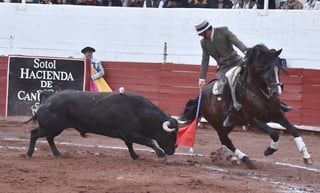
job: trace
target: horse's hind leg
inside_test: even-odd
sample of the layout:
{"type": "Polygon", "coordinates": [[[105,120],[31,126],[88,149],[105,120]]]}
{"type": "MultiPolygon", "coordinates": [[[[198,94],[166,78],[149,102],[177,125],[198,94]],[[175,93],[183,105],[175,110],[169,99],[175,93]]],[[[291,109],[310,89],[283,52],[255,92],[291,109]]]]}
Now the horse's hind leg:
{"type": "Polygon", "coordinates": [[[303,140],[298,131],[297,128],[292,125],[287,119],[284,115],[282,115],[279,120],[279,122],[283,127],[287,128],[287,129],[292,135],[293,136],[299,151],[300,152],[303,154],[303,159],[304,163],[308,164],[309,165],[313,164],[313,162],[311,158],[311,156],[308,152],[306,145],[303,140]]]}

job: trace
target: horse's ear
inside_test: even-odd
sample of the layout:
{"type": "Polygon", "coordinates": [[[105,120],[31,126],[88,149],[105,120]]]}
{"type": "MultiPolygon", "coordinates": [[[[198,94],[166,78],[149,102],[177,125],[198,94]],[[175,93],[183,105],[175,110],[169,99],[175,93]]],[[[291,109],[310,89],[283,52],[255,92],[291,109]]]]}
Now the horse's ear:
{"type": "Polygon", "coordinates": [[[282,47],[280,50],[276,51],[276,56],[279,56],[281,54],[282,50],[282,47]]]}

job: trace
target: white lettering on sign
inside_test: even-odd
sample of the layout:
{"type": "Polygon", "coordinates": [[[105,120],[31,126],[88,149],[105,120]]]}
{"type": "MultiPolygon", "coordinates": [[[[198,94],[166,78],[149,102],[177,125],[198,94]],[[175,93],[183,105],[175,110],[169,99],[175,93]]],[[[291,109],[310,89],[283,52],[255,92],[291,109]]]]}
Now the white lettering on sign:
{"type": "Polygon", "coordinates": [[[40,87],[43,88],[53,88],[53,81],[45,81],[41,80],[40,83],[40,87]]]}
{"type": "Polygon", "coordinates": [[[39,102],[40,100],[40,94],[44,91],[56,92],[52,89],[45,89],[43,90],[37,90],[33,92],[31,90],[30,92],[23,90],[19,90],[17,94],[17,98],[22,101],[26,101],[30,102],[32,101],[39,102]]]}
{"type": "Polygon", "coordinates": [[[40,93],[43,91],[41,90],[37,90],[37,92],[29,92],[29,93],[23,90],[19,90],[21,91],[18,91],[17,96],[18,99],[24,101],[40,101],[40,93]]]}
{"type": "Polygon", "coordinates": [[[38,58],[35,58],[34,61],[34,66],[33,66],[34,68],[49,69],[56,69],[56,60],[49,60],[51,61],[43,59],[44,60],[42,60],[38,58]]]}
{"type": "Polygon", "coordinates": [[[28,68],[20,68],[20,79],[29,79],[48,80],[53,80],[70,81],[74,81],[74,79],[71,72],[59,71],[49,71],[41,70],[35,71],[31,70],[28,68]]]}

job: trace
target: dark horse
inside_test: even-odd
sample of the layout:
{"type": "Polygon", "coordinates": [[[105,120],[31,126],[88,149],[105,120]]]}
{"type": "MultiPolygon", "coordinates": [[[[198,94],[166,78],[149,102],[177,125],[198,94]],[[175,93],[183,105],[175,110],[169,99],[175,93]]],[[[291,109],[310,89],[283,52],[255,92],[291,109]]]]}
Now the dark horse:
{"type": "MultiPolygon", "coordinates": [[[[280,70],[286,71],[279,65],[279,56],[282,50],[269,49],[265,46],[260,44],[251,48],[247,51],[245,64],[237,80],[236,95],[237,99],[242,106],[242,108],[234,113],[235,121],[235,125],[250,125],[263,130],[268,133],[272,140],[271,145],[265,150],[264,155],[267,156],[272,154],[278,149],[279,143],[279,137],[278,132],[266,124],[269,122],[274,122],[278,123],[287,129],[291,133],[294,138],[299,151],[303,154],[305,164],[312,164],[311,157],[307,150],[306,146],[298,132],[297,128],[290,123],[281,109],[279,96],[282,91],[278,76],[280,70]]],[[[213,87],[219,80],[214,80],[207,84],[202,91],[200,110],[200,114],[214,127],[218,134],[221,143],[229,149],[251,169],[256,168],[248,156],[235,147],[228,135],[233,130],[234,126],[226,128],[223,127],[223,123],[225,114],[224,100],[231,100],[230,94],[230,89],[224,89],[222,98],[213,94],[213,87]]],[[[180,120],[192,121],[195,117],[198,98],[187,102],[183,115],[180,116],[180,120]]]]}

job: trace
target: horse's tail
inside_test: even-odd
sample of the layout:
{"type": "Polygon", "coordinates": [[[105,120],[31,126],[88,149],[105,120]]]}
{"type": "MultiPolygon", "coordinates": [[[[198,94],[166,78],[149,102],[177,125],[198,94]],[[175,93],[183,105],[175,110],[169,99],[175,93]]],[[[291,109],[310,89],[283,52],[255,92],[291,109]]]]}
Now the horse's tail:
{"type": "MultiPolygon", "coordinates": [[[[186,103],[185,108],[183,112],[179,117],[178,120],[187,124],[191,123],[196,117],[197,106],[198,104],[198,98],[200,97],[198,97],[194,99],[191,99],[186,103]]],[[[200,116],[200,111],[199,113],[199,118],[200,116]]]]}

